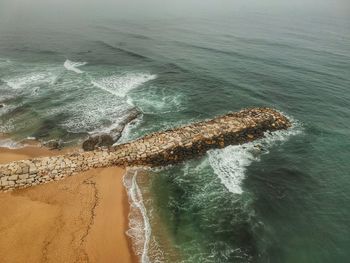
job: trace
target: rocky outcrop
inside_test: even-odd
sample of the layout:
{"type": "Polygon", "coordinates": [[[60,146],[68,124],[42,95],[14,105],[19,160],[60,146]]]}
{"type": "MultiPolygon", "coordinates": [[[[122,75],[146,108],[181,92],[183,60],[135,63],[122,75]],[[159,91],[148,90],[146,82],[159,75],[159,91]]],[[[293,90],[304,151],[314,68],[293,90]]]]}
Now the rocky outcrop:
{"type": "Polygon", "coordinates": [[[50,149],[51,150],[58,150],[63,148],[63,141],[61,140],[49,140],[51,141],[43,142],[43,146],[45,146],[45,147],[50,149]]]}
{"type": "Polygon", "coordinates": [[[128,115],[118,123],[118,126],[111,130],[110,134],[115,142],[117,142],[120,138],[126,126],[133,121],[138,118],[141,114],[141,112],[137,109],[135,108],[128,112],[128,115]]]}
{"type": "Polygon", "coordinates": [[[92,151],[100,147],[111,146],[113,145],[114,141],[111,135],[107,134],[99,134],[101,135],[97,135],[89,137],[88,139],[83,142],[82,147],[84,151],[92,151]]]}
{"type": "Polygon", "coordinates": [[[140,115],[140,111],[139,111],[135,108],[129,112],[127,116],[120,121],[117,126],[111,130],[109,134],[104,134],[106,133],[94,135],[91,136],[83,142],[82,147],[84,151],[92,151],[100,147],[111,146],[119,140],[126,126],[140,115]]]}
{"type": "Polygon", "coordinates": [[[25,187],[63,178],[72,174],[92,168],[114,166],[159,166],[178,163],[188,159],[203,155],[210,149],[217,148],[222,148],[228,145],[235,144],[241,144],[264,137],[265,132],[272,132],[278,130],[290,128],[291,124],[287,118],[280,113],[272,109],[266,108],[254,108],[252,109],[246,109],[236,113],[232,113],[210,120],[196,123],[182,127],[154,133],[134,141],[116,146],[88,152],[84,152],[53,157],[49,157],[13,162],[8,164],[0,165],[0,190],[7,190],[17,188],[25,187]]]}

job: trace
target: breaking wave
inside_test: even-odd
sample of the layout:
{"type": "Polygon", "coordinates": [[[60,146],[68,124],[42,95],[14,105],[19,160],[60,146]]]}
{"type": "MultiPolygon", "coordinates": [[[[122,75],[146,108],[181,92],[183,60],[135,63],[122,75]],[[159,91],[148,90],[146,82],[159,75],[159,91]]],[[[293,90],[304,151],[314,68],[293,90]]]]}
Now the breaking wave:
{"type": "Polygon", "coordinates": [[[236,194],[242,194],[243,190],[241,185],[246,173],[247,167],[251,165],[255,161],[259,161],[262,154],[268,153],[270,148],[275,145],[287,141],[290,137],[302,133],[302,125],[291,118],[293,126],[287,130],[281,130],[273,132],[266,132],[264,138],[248,143],[241,145],[232,145],[222,149],[217,149],[208,151],[208,157],[210,165],[215,173],[219,178],[221,182],[229,192],[236,194]]]}

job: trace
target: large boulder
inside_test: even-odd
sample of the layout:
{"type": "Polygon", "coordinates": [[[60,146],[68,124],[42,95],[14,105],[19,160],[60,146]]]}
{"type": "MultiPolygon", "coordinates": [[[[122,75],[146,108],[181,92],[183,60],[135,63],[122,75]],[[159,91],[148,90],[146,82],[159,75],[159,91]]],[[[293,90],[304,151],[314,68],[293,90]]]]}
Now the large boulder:
{"type": "Polygon", "coordinates": [[[110,134],[113,138],[114,142],[117,142],[120,138],[125,128],[128,124],[136,119],[141,113],[137,108],[134,108],[130,111],[129,111],[127,116],[119,122],[118,126],[111,130],[110,133],[110,134]]]}
{"type": "Polygon", "coordinates": [[[92,151],[99,147],[106,147],[111,146],[120,139],[121,136],[127,124],[128,124],[134,120],[141,114],[140,111],[135,108],[128,112],[128,113],[118,124],[115,128],[111,130],[109,134],[103,134],[93,135],[91,136],[83,142],[82,147],[85,151],[92,151]]]}
{"type": "Polygon", "coordinates": [[[99,147],[105,147],[112,146],[114,143],[114,141],[111,135],[107,134],[102,134],[100,135],[90,136],[88,139],[83,142],[82,147],[84,151],[92,151],[99,147]]]}
{"type": "Polygon", "coordinates": [[[50,149],[51,150],[58,150],[62,148],[63,148],[63,141],[61,140],[49,140],[51,141],[44,142],[43,145],[44,146],[50,149]]]}

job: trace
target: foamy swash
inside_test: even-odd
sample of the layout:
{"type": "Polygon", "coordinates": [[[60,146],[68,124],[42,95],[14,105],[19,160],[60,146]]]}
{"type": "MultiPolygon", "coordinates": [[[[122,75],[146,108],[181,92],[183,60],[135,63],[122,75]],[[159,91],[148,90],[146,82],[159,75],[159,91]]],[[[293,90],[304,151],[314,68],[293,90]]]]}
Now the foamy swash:
{"type": "Polygon", "coordinates": [[[137,183],[137,178],[138,172],[136,169],[135,171],[129,170],[127,174],[124,177],[124,186],[126,187],[129,199],[130,204],[129,225],[130,229],[126,232],[132,239],[134,247],[135,252],[140,258],[142,263],[148,263],[150,262],[148,254],[149,245],[150,245],[151,232],[151,228],[148,216],[147,215],[147,211],[144,205],[143,200],[142,194],[139,187],[137,183]]]}

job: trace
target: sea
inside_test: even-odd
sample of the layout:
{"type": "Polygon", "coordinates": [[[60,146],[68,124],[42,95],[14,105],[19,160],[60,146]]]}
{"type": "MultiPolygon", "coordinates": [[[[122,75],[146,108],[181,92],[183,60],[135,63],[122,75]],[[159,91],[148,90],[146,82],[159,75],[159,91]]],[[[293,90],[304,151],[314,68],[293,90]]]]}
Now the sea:
{"type": "Polygon", "coordinates": [[[256,142],[209,151],[205,156],[176,165],[153,169],[129,168],[124,178],[130,204],[128,235],[141,262],[208,263],[262,262],[267,263],[335,263],[350,262],[350,23],[350,16],[304,15],[300,14],[256,11],[244,13],[236,12],[232,15],[135,19],[92,19],[87,22],[63,23],[28,23],[0,26],[0,132],[11,136],[0,141],[0,147],[20,148],[28,137],[43,141],[59,139],[68,145],[78,145],[90,134],[108,132],[136,107],[142,114],[127,126],[119,143],[126,142],[150,133],[210,118],[249,107],[273,107],[293,120],[293,127],[285,131],[275,132],[256,142]],[[256,152],[256,144],[262,145],[262,151],[256,152]]]}

